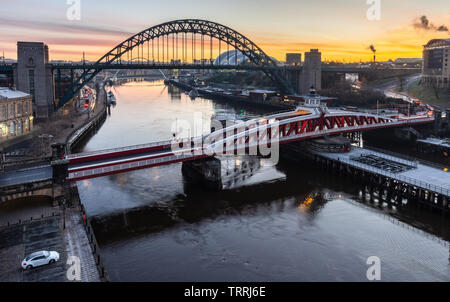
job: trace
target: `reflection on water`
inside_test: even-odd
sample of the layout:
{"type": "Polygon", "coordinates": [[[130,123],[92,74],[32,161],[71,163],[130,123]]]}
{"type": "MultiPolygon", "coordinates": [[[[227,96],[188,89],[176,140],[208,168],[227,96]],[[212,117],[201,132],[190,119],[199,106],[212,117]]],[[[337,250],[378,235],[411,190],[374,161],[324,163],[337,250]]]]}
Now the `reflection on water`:
{"type": "Polygon", "coordinates": [[[220,156],[221,166],[221,173],[223,189],[234,189],[246,186],[283,180],[285,179],[286,175],[271,165],[272,161],[268,159],[262,158],[255,156],[220,156]]]}
{"type": "MultiPolygon", "coordinates": [[[[382,200],[364,199],[364,188],[359,188],[350,180],[328,174],[307,163],[282,162],[275,167],[265,166],[260,158],[221,158],[223,183],[226,189],[220,193],[196,187],[187,188],[181,173],[181,163],[78,182],[80,196],[93,222],[110,276],[115,281],[366,281],[366,261],[369,256],[378,256],[381,260],[383,281],[449,281],[448,244],[440,238],[449,239],[448,222],[433,214],[384,206],[382,200]]],[[[114,89],[118,104],[99,132],[83,147],[85,151],[171,139],[171,124],[178,119],[193,120],[193,112],[202,112],[204,117],[204,132],[208,132],[210,116],[217,110],[238,111],[242,108],[199,98],[192,100],[185,94],[165,87],[160,82],[129,84],[114,89]]],[[[241,106],[250,113],[259,114],[259,110],[241,106]]]]}

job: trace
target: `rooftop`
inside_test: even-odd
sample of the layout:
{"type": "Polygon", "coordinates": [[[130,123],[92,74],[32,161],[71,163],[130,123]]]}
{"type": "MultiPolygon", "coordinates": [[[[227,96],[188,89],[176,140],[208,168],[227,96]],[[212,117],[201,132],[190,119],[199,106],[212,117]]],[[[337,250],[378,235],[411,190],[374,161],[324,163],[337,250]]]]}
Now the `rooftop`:
{"type": "Polygon", "coordinates": [[[25,97],[30,96],[29,94],[19,91],[4,87],[0,87],[0,99],[5,98],[10,99],[21,98],[25,97]]]}
{"type": "Polygon", "coordinates": [[[450,39],[432,39],[425,45],[423,46],[428,47],[445,46],[450,46],[450,39]]]}

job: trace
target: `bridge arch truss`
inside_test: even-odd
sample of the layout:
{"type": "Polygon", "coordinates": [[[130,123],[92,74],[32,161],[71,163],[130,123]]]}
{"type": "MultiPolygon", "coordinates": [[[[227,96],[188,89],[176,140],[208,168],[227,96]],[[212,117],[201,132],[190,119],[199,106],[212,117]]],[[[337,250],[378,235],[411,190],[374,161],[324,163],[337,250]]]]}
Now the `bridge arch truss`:
{"type": "MultiPolygon", "coordinates": [[[[251,64],[258,67],[274,82],[278,85],[282,92],[293,94],[294,91],[288,82],[284,77],[281,71],[276,69],[276,62],[270,57],[259,47],[248,38],[234,30],[224,25],[209,21],[196,19],[184,19],[164,23],[151,27],[132,36],[115,47],[103,56],[94,65],[89,65],[89,69],[84,69],[82,73],[77,80],[73,82],[71,90],[58,101],[57,108],[60,108],[76,95],[81,89],[86,84],[90,81],[102,70],[107,67],[110,68],[115,64],[121,63],[128,56],[127,61],[129,61],[129,53],[133,54],[133,50],[137,50],[139,55],[143,56],[144,48],[145,43],[156,40],[161,37],[167,37],[166,43],[163,41],[163,48],[165,43],[170,44],[169,35],[176,35],[177,51],[177,58],[179,57],[178,50],[178,34],[184,34],[184,37],[180,38],[182,45],[182,57],[185,58],[185,46],[187,34],[201,34],[201,58],[204,63],[204,37],[210,37],[212,46],[212,39],[219,40],[219,54],[220,52],[220,43],[224,42],[228,49],[230,46],[239,51],[248,58],[251,64]]],[[[195,47],[196,42],[193,42],[192,55],[193,61],[195,57],[195,47]]],[[[160,68],[165,69],[171,68],[169,63],[160,68]]],[[[167,54],[166,58],[168,59],[170,52],[166,48],[167,54]]],[[[164,61],[165,52],[164,47],[162,55],[164,61]]],[[[172,46],[176,42],[173,36],[172,46]]],[[[160,56],[158,49],[158,61],[160,56]]],[[[240,69],[237,65],[235,69],[240,69]]],[[[155,63],[154,58],[151,62],[155,63]]],[[[149,57],[146,62],[149,63],[149,57]]]]}

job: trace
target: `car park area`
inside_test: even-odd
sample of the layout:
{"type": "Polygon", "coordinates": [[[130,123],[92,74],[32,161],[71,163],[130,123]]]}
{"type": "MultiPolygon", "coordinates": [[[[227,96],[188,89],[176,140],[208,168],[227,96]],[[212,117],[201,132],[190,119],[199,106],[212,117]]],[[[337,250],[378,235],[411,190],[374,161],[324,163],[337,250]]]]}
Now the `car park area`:
{"type": "Polygon", "coordinates": [[[62,282],[67,281],[66,274],[66,255],[62,232],[60,225],[61,221],[60,215],[18,224],[0,228],[0,282],[20,282],[22,281],[27,282],[32,281],[45,282],[49,281],[56,282],[62,282]],[[20,266],[22,261],[27,255],[40,250],[58,251],[61,257],[58,262],[24,271],[20,266]]]}

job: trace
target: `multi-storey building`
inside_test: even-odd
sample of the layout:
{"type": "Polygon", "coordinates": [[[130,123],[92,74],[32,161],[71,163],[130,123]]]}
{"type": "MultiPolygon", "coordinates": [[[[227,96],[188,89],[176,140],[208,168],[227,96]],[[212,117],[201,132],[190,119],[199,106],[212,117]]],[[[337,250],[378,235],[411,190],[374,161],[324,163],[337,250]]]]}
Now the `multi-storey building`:
{"type": "Polygon", "coordinates": [[[31,131],[33,127],[33,117],[32,96],[29,94],[8,88],[0,87],[0,141],[22,135],[31,131]]]}
{"type": "Polygon", "coordinates": [[[450,66],[449,62],[450,52],[450,39],[433,39],[424,46],[423,55],[422,78],[421,83],[426,86],[431,86],[443,88],[446,87],[450,87],[450,66]]]}

